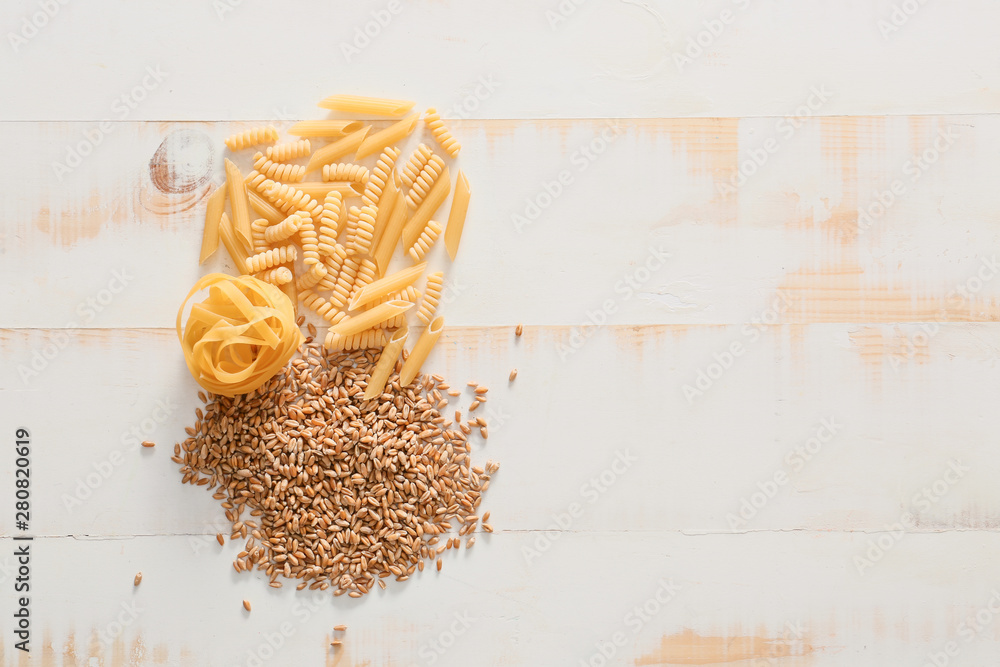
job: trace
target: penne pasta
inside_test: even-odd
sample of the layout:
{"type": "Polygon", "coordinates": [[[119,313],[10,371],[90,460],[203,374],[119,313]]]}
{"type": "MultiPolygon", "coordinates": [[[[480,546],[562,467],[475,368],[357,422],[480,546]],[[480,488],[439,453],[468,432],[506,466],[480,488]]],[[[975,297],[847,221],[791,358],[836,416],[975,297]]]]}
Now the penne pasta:
{"type": "Polygon", "coordinates": [[[378,152],[385,148],[397,143],[412,133],[416,127],[419,117],[419,113],[414,113],[380,131],[366,137],[360,145],[355,158],[360,159],[378,152]]]}
{"type": "Polygon", "coordinates": [[[349,306],[349,310],[355,310],[364,305],[383,297],[400,291],[413,284],[426,268],[426,261],[402,270],[370,283],[361,289],[351,300],[349,306]]]}
{"type": "Polygon", "coordinates": [[[228,196],[233,216],[233,225],[237,236],[244,244],[246,248],[252,247],[248,198],[246,184],[239,169],[233,162],[225,158],[225,169],[227,178],[228,196]]]}
{"type": "Polygon", "coordinates": [[[390,178],[383,190],[377,206],[376,213],[375,228],[371,247],[375,249],[385,229],[399,193],[395,178],[390,178]]]}
{"type": "Polygon", "coordinates": [[[306,167],[306,173],[319,169],[325,164],[331,163],[349,154],[356,152],[370,130],[370,126],[365,126],[360,129],[326,146],[315,151],[311,157],[306,167]]]}
{"type": "Polygon", "coordinates": [[[441,205],[450,191],[450,180],[449,169],[445,167],[424,200],[416,209],[413,215],[407,223],[403,231],[402,238],[404,248],[409,248],[415,243],[435,212],[441,205]]]}
{"type": "Polygon", "coordinates": [[[260,216],[272,224],[282,221],[287,216],[258,193],[248,189],[248,196],[250,207],[260,216]]]}
{"type": "Polygon", "coordinates": [[[408,329],[404,326],[395,331],[384,348],[369,379],[367,388],[363,396],[364,400],[369,400],[381,394],[389,377],[394,369],[408,335],[408,329]]]}
{"type": "Polygon", "coordinates": [[[449,257],[453,262],[456,256],[467,214],[470,197],[470,190],[467,178],[462,171],[459,171],[445,233],[444,240],[449,257]]]}
{"type": "Polygon", "coordinates": [[[310,137],[333,138],[345,136],[361,129],[362,125],[361,121],[345,120],[319,120],[317,121],[301,121],[293,125],[288,132],[292,135],[304,137],[310,137]]]}
{"type": "Polygon", "coordinates": [[[413,303],[402,300],[394,300],[379,305],[353,316],[348,317],[332,327],[329,331],[344,336],[349,336],[377,326],[383,322],[393,318],[413,307],[413,303]]]}
{"type": "Polygon", "coordinates": [[[402,116],[415,106],[413,101],[358,96],[352,95],[333,95],[325,98],[318,103],[319,107],[342,112],[360,114],[367,114],[387,116],[402,116]]]}
{"type": "Polygon", "coordinates": [[[404,387],[409,385],[414,379],[440,336],[444,322],[443,317],[438,317],[426,328],[417,341],[405,362],[400,372],[400,386],[404,387]]]}
{"type": "Polygon", "coordinates": [[[406,223],[407,208],[405,202],[405,197],[397,196],[385,227],[373,256],[378,267],[381,272],[385,271],[390,261],[395,247],[399,241],[406,223]]]}
{"type": "Polygon", "coordinates": [[[227,187],[218,187],[208,199],[206,210],[206,218],[199,264],[203,264],[217,250],[219,243],[219,224],[224,211],[227,187]]]}
{"type": "Polygon", "coordinates": [[[359,196],[363,193],[364,187],[362,183],[341,181],[335,182],[330,182],[310,181],[310,182],[295,183],[295,188],[318,200],[324,199],[328,193],[335,191],[341,193],[343,197],[354,197],[359,196]]]}
{"type": "Polygon", "coordinates": [[[232,223],[227,215],[224,211],[221,215],[219,229],[221,241],[226,248],[237,269],[242,274],[250,273],[247,269],[247,260],[249,256],[249,252],[242,244],[237,237],[232,223]]]}

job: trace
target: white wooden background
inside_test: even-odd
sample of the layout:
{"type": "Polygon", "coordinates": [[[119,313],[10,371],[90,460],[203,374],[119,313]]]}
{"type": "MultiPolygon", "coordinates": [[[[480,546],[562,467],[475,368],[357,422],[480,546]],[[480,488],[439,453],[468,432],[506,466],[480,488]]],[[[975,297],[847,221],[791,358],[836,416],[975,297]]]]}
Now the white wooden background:
{"type": "Polygon", "coordinates": [[[1000,4],[986,0],[953,3],[898,0],[896,14],[891,0],[722,0],[694,3],[679,0],[333,3],[10,0],[2,4],[0,214],[0,497],[0,662],[6,665],[774,665],[1000,664],[1000,510],[997,395],[1000,303],[1000,116],[1000,4]],[[278,590],[230,568],[239,544],[213,542],[225,518],[209,493],[182,484],[169,452],[193,418],[196,396],[171,327],[179,300],[205,268],[196,266],[206,191],[166,196],[150,182],[148,161],[170,131],[203,132],[216,147],[214,176],[221,175],[221,138],[256,121],[323,117],[314,100],[336,92],[407,97],[441,109],[464,146],[460,161],[474,192],[442,342],[427,366],[461,384],[472,378],[491,385],[491,439],[476,455],[503,463],[485,501],[498,531],[448,559],[444,569],[356,600],[278,590]],[[13,648],[13,439],[18,426],[31,429],[33,445],[33,650],[29,658],[13,648]],[[57,175],[54,165],[89,135],[102,140],[70,174],[57,175]],[[376,12],[392,18],[349,60],[343,51],[376,12]],[[704,52],[679,69],[674,57],[703,31],[704,52]],[[328,648],[333,624],[349,625],[342,650],[328,648]],[[134,448],[129,429],[161,444],[153,451],[134,448]],[[147,77],[134,110],[117,102],[147,77]],[[561,173],[568,185],[550,201],[544,195],[561,173]],[[111,296],[116,271],[128,284],[111,296]]]}

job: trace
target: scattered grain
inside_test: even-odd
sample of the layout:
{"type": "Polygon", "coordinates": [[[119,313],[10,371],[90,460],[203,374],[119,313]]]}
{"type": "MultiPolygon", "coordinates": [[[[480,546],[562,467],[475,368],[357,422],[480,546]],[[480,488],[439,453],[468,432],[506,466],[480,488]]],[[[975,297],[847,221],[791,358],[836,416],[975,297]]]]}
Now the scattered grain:
{"type": "Polygon", "coordinates": [[[146,448],[150,448],[155,447],[155,443],[151,441],[142,441],[142,446],[146,448]]]}
{"type": "Polygon", "coordinates": [[[515,335],[519,337],[522,335],[523,331],[523,325],[519,323],[519,324],[516,325],[515,331],[515,335]]]}
{"type": "Polygon", "coordinates": [[[509,382],[513,382],[516,378],[518,373],[518,371],[516,368],[512,369],[509,375],[509,382]]]}
{"type": "Polygon", "coordinates": [[[143,576],[141,572],[139,572],[135,575],[134,580],[134,586],[138,586],[141,582],[142,580],[142,576],[143,576]]]}
{"type": "Polygon", "coordinates": [[[251,611],[251,605],[249,601],[245,599],[244,599],[242,603],[243,606],[246,611],[249,612],[251,611]]]}

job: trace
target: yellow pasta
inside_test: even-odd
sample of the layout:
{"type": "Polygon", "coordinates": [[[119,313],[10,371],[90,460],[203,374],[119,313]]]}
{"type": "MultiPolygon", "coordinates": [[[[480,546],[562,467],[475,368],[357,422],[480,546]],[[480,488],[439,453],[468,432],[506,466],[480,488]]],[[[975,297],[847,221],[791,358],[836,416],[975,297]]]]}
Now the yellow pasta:
{"type": "Polygon", "coordinates": [[[348,154],[355,153],[366,137],[371,126],[365,126],[330,144],[315,151],[310,158],[306,168],[307,173],[319,169],[322,165],[332,163],[348,154]]]}
{"type": "Polygon", "coordinates": [[[322,173],[322,180],[326,182],[335,181],[347,181],[359,183],[363,183],[367,181],[369,176],[369,172],[368,168],[358,164],[347,163],[323,164],[322,173]]]}
{"type": "MultiPolygon", "coordinates": [[[[420,298],[421,292],[411,285],[400,292],[395,293],[377,300],[368,307],[373,307],[392,300],[403,300],[415,304],[420,298]]],[[[405,325],[405,315],[401,314],[390,320],[388,320],[381,325],[381,328],[394,329],[405,325]]]]}
{"type": "Polygon", "coordinates": [[[388,379],[395,367],[408,335],[407,327],[401,327],[391,336],[383,349],[378,361],[370,376],[363,398],[369,400],[381,394],[388,379]]]}
{"type": "Polygon", "coordinates": [[[401,152],[392,146],[383,150],[366,183],[362,199],[363,205],[374,207],[378,206],[383,191],[392,177],[395,162],[401,152]]]}
{"type": "Polygon", "coordinates": [[[266,238],[266,232],[269,225],[268,221],[262,217],[254,220],[251,224],[252,244],[252,249],[255,254],[264,252],[269,249],[269,243],[266,238]]]}
{"type": "Polygon", "coordinates": [[[265,191],[265,196],[278,208],[287,214],[302,210],[306,212],[312,219],[318,219],[322,212],[322,207],[318,202],[307,194],[291,185],[272,182],[271,186],[265,191]]]}
{"type": "Polygon", "coordinates": [[[436,155],[432,155],[429,159],[414,181],[407,195],[407,203],[410,209],[415,209],[420,205],[435,183],[440,177],[446,167],[442,159],[436,155]]]}
{"type": "Polygon", "coordinates": [[[355,197],[362,194],[364,187],[362,183],[341,181],[335,182],[329,182],[312,181],[297,183],[295,186],[298,190],[319,201],[331,192],[340,192],[343,197],[355,197]]]}
{"type": "Polygon", "coordinates": [[[400,141],[411,134],[416,127],[419,117],[419,113],[414,113],[380,131],[366,137],[360,145],[356,154],[356,159],[360,159],[378,152],[383,149],[400,141]]]}
{"type": "Polygon", "coordinates": [[[237,237],[232,223],[227,215],[224,211],[220,218],[220,224],[219,228],[221,241],[226,248],[238,271],[242,274],[248,273],[246,262],[249,256],[248,250],[244,247],[237,237]]]}
{"type": "Polygon", "coordinates": [[[254,156],[254,168],[269,179],[292,182],[301,182],[304,178],[306,173],[305,166],[286,163],[273,162],[262,154],[258,152],[254,156]]]}
{"type": "Polygon", "coordinates": [[[424,297],[420,307],[417,313],[417,317],[422,323],[426,325],[430,323],[436,311],[443,286],[443,272],[439,271],[428,275],[425,286],[424,297]]]}
{"type": "Polygon", "coordinates": [[[424,201],[417,208],[403,230],[402,238],[404,247],[412,246],[432,216],[441,205],[447,196],[451,188],[449,171],[446,166],[424,201]]]}
{"type": "Polygon", "coordinates": [[[412,266],[372,282],[359,291],[350,301],[350,309],[354,310],[376,300],[404,289],[408,286],[413,284],[426,267],[426,262],[412,266]]]}
{"type": "Polygon", "coordinates": [[[326,257],[332,253],[337,243],[343,211],[343,198],[339,192],[329,192],[325,198],[322,212],[318,221],[318,249],[321,256],[326,257]]]}
{"type": "Polygon", "coordinates": [[[352,299],[359,291],[372,282],[377,279],[376,266],[371,259],[366,258],[361,260],[351,292],[352,299]]]}
{"type": "Polygon", "coordinates": [[[311,137],[334,138],[343,136],[354,132],[362,128],[362,123],[359,121],[347,120],[319,120],[315,121],[301,121],[296,123],[288,130],[289,134],[296,136],[311,137]]]}
{"type": "Polygon", "coordinates": [[[255,391],[282,369],[305,338],[296,324],[294,306],[277,287],[249,276],[235,277],[215,272],[199,280],[192,288],[179,309],[176,321],[176,329],[188,368],[198,384],[212,393],[230,397],[255,391]],[[186,322],[181,325],[190,298],[207,287],[208,295],[203,301],[192,305],[186,322]]]}
{"type": "Polygon", "coordinates": [[[247,269],[252,273],[258,273],[278,265],[295,261],[297,255],[297,251],[295,247],[290,245],[286,245],[263,252],[249,257],[246,261],[247,269]]]}
{"type": "Polygon", "coordinates": [[[367,114],[387,116],[400,116],[411,110],[415,103],[411,101],[348,95],[333,95],[325,98],[317,104],[321,107],[332,110],[362,115],[367,114]]]}
{"type": "Polygon", "coordinates": [[[408,253],[414,261],[419,261],[423,259],[430,247],[434,244],[443,228],[439,223],[433,220],[429,220],[423,231],[413,245],[409,248],[408,253]]]}
{"type": "Polygon", "coordinates": [[[407,210],[404,197],[397,196],[385,227],[373,256],[381,272],[385,271],[391,259],[394,249],[399,241],[407,221],[406,216],[407,210]]]}
{"type": "Polygon", "coordinates": [[[460,170],[456,180],[456,184],[444,238],[445,245],[450,258],[453,262],[456,256],[467,214],[470,197],[470,190],[467,178],[460,170]]]}
{"type": "Polygon", "coordinates": [[[269,283],[279,286],[292,281],[293,277],[293,272],[287,267],[281,266],[266,270],[253,276],[269,283]]]}
{"type": "Polygon", "coordinates": [[[334,287],[332,289],[333,293],[330,298],[335,307],[340,308],[344,308],[350,298],[357,272],[360,267],[360,263],[352,257],[346,257],[343,261],[334,287]]]}
{"type": "Polygon", "coordinates": [[[324,347],[329,351],[352,350],[383,347],[386,343],[386,337],[384,329],[372,329],[350,336],[344,336],[331,332],[328,333],[324,342],[324,347]]]}
{"type": "Polygon", "coordinates": [[[269,226],[263,231],[264,240],[269,244],[273,244],[289,238],[293,235],[298,232],[303,223],[303,219],[298,214],[292,214],[276,225],[269,226]]]}
{"type": "Polygon", "coordinates": [[[353,249],[354,252],[359,255],[367,255],[370,251],[375,229],[375,209],[370,206],[364,206],[359,211],[358,218],[352,239],[348,247],[349,251],[353,249]]]}
{"type": "Polygon", "coordinates": [[[410,188],[427,162],[433,154],[432,150],[422,142],[410,157],[407,162],[402,171],[402,182],[405,187],[410,188]]]}
{"type": "Polygon", "coordinates": [[[297,287],[301,290],[312,288],[325,278],[328,274],[328,270],[325,264],[321,263],[317,263],[310,266],[308,271],[302,274],[296,282],[297,287]]]}
{"type": "Polygon", "coordinates": [[[327,275],[318,283],[317,288],[331,291],[335,289],[344,261],[349,257],[345,247],[337,243],[330,254],[324,258],[323,262],[327,269],[327,275]]]}
{"type": "Polygon", "coordinates": [[[279,288],[286,296],[291,304],[292,304],[293,314],[297,316],[298,314],[298,306],[297,291],[295,281],[289,281],[289,282],[279,286],[279,288]]]}
{"type": "Polygon", "coordinates": [[[231,151],[235,151],[266,143],[271,143],[277,141],[278,137],[278,130],[272,126],[265,127],[256,127],[241,133],[233,134],[224,141],[231,151]]]}
{"type": "Polygon", "coordinates": [[[333,305],[326,299],[309,289],[301,289],[298,295],[299,301],[328,321],[333,319],[336,316],[337,312],[333,305]]]}
{"type": "Polygon", "coordinates": [[[457,157],[461,147],[459,143],[445,126],[436,109],[432,107],[425,111],[424,121],[431,133],[434,140],[438,142],[449,156],[453,158],[457,157]]]}
{"type": "Polygon", "coordinates": [[[246,185],[238,167],[226,157],[225,162],[225,170],[227,178],[228,197],[233,215],[233,223],[235,232],[246,248],[252,247],[248,198],[246,185]]]}
{"type": "Polygon", "coordinates": [[[355,254],[354,249],[354,238],[358,223],[360,212],[360,207],[352,206],[348,208],[347,215],[343,227],[343,232],[345,236],[344,244],[350,254],[355,254]]]}
{"type": "Polygon", "coordinates": [[[438,317],[430,323],[418,339],[400,371],[400,387],[406,387],[413,381],[440,336],[444,322],[443,317],[438,317]]]}
{"type": "Polygon", "coordinates": [[[224,209],[227,188],[219,187],[210,196],[207,201],[205,224],[201,251],[199,260],[199,264],[203,264],[217,250],[219,243],[219,226],[224,209]]]}
{"type": "Polygon", "coordinates": [[[303,261],[306,266],[312,266],[321,262],[321,258],[318,250],[318,235],[311,217],[302,217],[302,221],[298,231],[299,244],[303,252],[303,261]]]}
{"type": "Polygon", "coordinates": [[[296,141],[290,142],[267,147],[266,152],[267,159],[277,162],[285,162],[290,160],[308,156],[311,151],[311,146],[308,138],[296,141]]]}
{"type": "Polygon", "coordinates": [[[379,305],[344,319],[339,323],[331,327],[330,331],[341,335],[348,336],[373,328],[385,321],[405,312],[415,304],[401,300],[396,300],[379,305]]]}
{"type": "Polygon", "coordinates": [[[375,228],[371,245],[372,250],[376,248],[387,225],[390,216],[394,207],[396,199],[399,195],[398,175],[394,174],[386,184],[379,199],[376,211],[375,224],[375,228]]]}
{"type": "Polygon", "coordinates": [[[268,201],[260,194],[254,191],[248,191],[248,195],[250,207],[259,215],[266,219],[271,224],[279,222],[285,218],[285,214],[268,201]]]}

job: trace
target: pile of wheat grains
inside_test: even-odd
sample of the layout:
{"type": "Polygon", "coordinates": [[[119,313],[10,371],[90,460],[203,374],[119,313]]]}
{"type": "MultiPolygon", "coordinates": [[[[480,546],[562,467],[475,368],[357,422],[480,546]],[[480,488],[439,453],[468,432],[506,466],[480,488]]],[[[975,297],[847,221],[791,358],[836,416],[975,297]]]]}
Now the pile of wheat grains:
{"type": "MultiPolygon", "coordinates": [[[[434,558],[441,569],[440,555],[477,529],[481,499],[499,465],[488,461],[484,468],[472,466],[466,424],[453,424],[438,412],[457,394],[440,376],[422,375],[407,387],[399,387],[400,361],[381,395],[367,401],[361,398],[380,351],[328,352],[309,338],[286,368],[257,391],[231,398],[198,393],[206,407],[196,411],[197,424],[186,429],[189,438],[175,446],[173,460],[180,465],[184,482],[213,488],[233,525],[231,538],[247,540],[234,563],[236,571],[265,570],[273,587],[282,587],[281,577],[299,579],[298,589],[333,589],[333,594],[360,597],[391,575],[401,582],[434,558]]],[[[492,533],[485,514],[483,528],[492,533]]]]}

